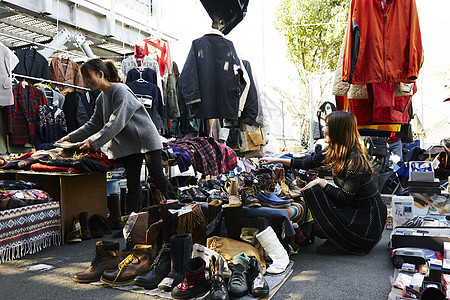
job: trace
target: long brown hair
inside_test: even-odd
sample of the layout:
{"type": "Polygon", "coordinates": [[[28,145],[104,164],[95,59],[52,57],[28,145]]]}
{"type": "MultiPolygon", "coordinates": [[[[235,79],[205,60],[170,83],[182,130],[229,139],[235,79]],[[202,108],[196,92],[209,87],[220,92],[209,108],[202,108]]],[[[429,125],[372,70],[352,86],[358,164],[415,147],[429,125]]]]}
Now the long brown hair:
{"type": "Polygon", "coordinates": [[[119,75],[116,67],[112,61],[107,61],[105,62],[100,59],[96,58],[92,59],[91,59],[85,63],[81,66],[81,72],[83,76],[84,77],[89,78],[89,74],[88,69],[92,70],[96,72],[102,71],[104,73],[105,79],[109,81],[110,82],[122,82],[122,80],[119,75]]]}
{"type": "Polygon", "coordinates": [[[339,178],[345,178],[346,168],[349,167],[347,162],[351,156],[351,167],[353,171],[359,172],[363,171],[366,165],[367,165],[371,172],[373,173],[367,158],[367,150],[361,143],[359,133],[357,129],[357,124],[355,116],[351,113],[344,111],[336,111],[326,116],[325,120],[328,127],[328,147],[325,153],[325,158],[324,163],[327,168],[332,169],[335,175],[339,178]]]}

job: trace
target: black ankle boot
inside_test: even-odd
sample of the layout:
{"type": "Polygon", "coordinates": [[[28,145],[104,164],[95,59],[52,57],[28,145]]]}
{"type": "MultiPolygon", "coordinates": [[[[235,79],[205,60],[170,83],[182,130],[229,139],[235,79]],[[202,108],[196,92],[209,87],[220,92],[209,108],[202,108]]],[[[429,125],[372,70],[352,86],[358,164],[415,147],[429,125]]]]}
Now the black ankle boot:
{"type": "Polygon", "coordinates": [[[183,281],[176,286],[171,292],[171,296],[176,299],[192,299],[197,297],[207,292],[210,286],[208,282],[205,277],[205,262],[201,257],[197,257],[190,260],[184,275],[183,281]]]}
{"type": "Polygon", "coordinates": [[[159,283],[167,276],[170,271],[171,267],[170,254],[171,253],[170,244],[165,244],[153,262],[153,264],[149,272],[145,275],[136,277],[134,284],[138,286],[143,287],[146,289],[153,289],[157,288],[159,283]]]}

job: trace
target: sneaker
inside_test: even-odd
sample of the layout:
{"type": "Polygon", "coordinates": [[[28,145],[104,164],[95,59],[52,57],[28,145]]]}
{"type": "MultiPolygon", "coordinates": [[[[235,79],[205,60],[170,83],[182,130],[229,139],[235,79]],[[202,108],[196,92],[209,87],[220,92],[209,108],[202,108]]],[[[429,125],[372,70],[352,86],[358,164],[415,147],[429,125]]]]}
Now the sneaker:
{"type": "Polygon", "coordinates": [[[326,240],[326,241],[319,245],[316,250],[319,253],[330,253],[337,252],[338,250],[336,246],[331,242],[328,240],[326,240]]]}
{"type": "Polygon", "coordinates": [[[284,200],[277,197],[275,193],[272,193],[268,194],[262,191],[261,190],[258,194],[258,199],[263,206],[268,206],[274,208],[284,208],[290,206],[291,202],[288,200],[284,200]]]}
{"type": "Polygon", "coordinates": [[[238,298],[247,295],[248,291],[248,285],[246,277],[246,271],[250,261],[250,259],[245,252],[243,252],[233,257],[233,272],[231,278],[230,278],[228,287],[229,295],[234,298],[238,298]]]}

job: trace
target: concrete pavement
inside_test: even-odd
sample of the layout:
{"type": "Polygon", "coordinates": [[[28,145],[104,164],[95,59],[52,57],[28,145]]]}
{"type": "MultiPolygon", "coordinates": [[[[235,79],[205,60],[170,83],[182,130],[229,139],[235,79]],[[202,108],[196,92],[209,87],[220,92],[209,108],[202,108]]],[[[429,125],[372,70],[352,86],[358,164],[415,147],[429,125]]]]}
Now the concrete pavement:
{"type": "MultiPolygon", "coordinates": [[[[298,254],[290,258],[295,261],[293,273],[272,299],[331,300],[369,300],[387,299],[391,287],[390,281],[393,271],[389,258],[389,251],[387,245],[390,231],[385,231],[379,244],[366,256],[354,256],[339,254],[322,255],[315,252],[315,248],[322,242],[318,238],[313,245],[302,248],[298,254]]],[[[77,299],[81,300],[94,299],[155,299],[154,297],[88,284],[79,284],[72,281],[71,275],[88,267],[94,255],[96,238],[72,245],[66,245],[59,247],[53,246],[33,255],[28,255],[22,258],[0,264],[0,299],[77,299]],[[38,272],[29,271],[28,267],[37,265],[42,264],[51,265],[53,269],[38,272]]],[[[111,239],[111,235],[107,235],[101,239],[111,239]]]]}

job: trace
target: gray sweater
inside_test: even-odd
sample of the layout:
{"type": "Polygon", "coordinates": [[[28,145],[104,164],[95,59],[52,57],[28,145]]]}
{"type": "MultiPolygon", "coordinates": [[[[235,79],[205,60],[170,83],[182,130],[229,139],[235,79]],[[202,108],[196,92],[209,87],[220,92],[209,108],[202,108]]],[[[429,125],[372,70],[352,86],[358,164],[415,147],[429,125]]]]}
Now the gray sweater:
{"type": "Polygon", "coordinates": [[[99,96],[96,102],[96,108],[90,120],[77,130],[69,134],[72,142],[84,141],[87,137],[94,149],[98,149],[105,144],[107,144],[107,154],[110,159],[114,159],[138,153],[145,153],[151,151],[162,149],[161,139],[157,130],[149,115],[143,105],[126,85],[121,83],[117,83],[112,86],[107,96],[103,91],[99,96]]]}

